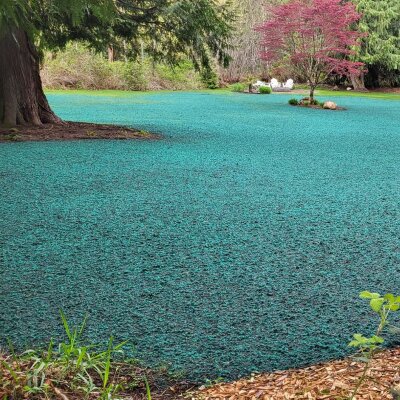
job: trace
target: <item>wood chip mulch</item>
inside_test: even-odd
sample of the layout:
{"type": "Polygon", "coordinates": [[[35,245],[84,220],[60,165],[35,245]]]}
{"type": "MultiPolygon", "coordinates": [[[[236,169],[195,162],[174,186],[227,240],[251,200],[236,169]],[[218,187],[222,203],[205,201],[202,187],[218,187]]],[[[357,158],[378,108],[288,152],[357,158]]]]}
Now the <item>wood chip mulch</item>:
{"type": "MultiPolygon", "coordinates": [[[[363,371],[365,364],[361,362],[355,362],[352,358],[335,361],[295,370],[280,371],[272,373],[257,375],[231,383],[222,383],[209,388],[203,388],[195,398],[200,400],[289,400],[293,399],[300,400],[330,400],[349,399],[363,371]]],[[[400,347],[392,350],[384,351],[377,355],[371,364],[371,368],[368,374],[368,378],[360,388],[355,400],[371,400],[400,399],[397,392],[400,388],[400,347]]]]}

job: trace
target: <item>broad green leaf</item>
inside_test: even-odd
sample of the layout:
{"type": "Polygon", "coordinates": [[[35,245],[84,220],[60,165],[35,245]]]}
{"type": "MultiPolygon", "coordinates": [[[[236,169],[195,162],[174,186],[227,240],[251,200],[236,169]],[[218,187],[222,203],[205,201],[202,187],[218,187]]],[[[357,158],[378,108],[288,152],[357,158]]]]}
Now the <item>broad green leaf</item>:
{"type": "Polygon", "coordinates": [[[394,303],[395,301],[395,296],[393,294],[389,293],[384,295],[384,299],[388,301],[390,303],[394,303]]]}
{"type": "Polygon", "coordinates": [[[350,347],[358,347],[360,344],[360,342],[355,340],[351,341],[350,341],[348,345],[350,347]]]}
{"type": "Polygon", "coordinates": [[[383,298],[374,298],[370,301],[370,305],[373,311],[378,312],[382,309],[382,307],[385,301],[383,298]]]}
{"type": "Polygon", "coordinates": [[[384,339],[382,337],[375,335],[373,336],[368,340],[372,343],[376,344],[376,343],[380,344],[384,343],[384,339]]]}
{"type": "Polygon", "coordinates": [[[368,291],[364,291],[360,293],[360,298],[367,299],[374,299],[379,298],[381,297],[379,293],[372,293],[368,291]]]}

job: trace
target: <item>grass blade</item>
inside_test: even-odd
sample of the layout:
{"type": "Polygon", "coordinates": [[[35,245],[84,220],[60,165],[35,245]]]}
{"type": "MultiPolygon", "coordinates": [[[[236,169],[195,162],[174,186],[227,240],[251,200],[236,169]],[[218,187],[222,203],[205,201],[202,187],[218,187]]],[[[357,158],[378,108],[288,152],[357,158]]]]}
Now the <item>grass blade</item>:
{"type": "Polygon", "coordinates": [[[146,376],[145,378],[144,378],[144,379],[146,390],[146,392],[147,400],[152,400],[151,392],[149,383],[146,376]]]}

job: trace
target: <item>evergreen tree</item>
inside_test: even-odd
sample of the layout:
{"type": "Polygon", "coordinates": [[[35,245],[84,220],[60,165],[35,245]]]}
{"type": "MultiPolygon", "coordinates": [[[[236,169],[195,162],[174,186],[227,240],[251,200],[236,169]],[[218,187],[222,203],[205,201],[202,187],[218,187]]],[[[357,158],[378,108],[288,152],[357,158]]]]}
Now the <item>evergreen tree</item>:
{"type": "Polygon", "coordinates": [[[146,51],[156,59],[175,64],[182,53],[189,55],[198,69],[209,69],[214,57],[222,64],[227,65],[229,58],[226,52],[231,31],[230,22],[232,18],[228,2],[218,2],[213,0],[22,0],[0,0],[0,125],[60,123],[61,121],[50,108],[43,92],[39,72],[40,53],[45,49],[61,49],[71,40],[84,40],[97,50],[105,50],[114,40],[125,39],[134,44],[134,56],[142,52],[141,43],[147,43],[146,51]]]}
{"type": "MultiPolygon", "coordinates": [[[[352,0],[356,5],[357,10],[362,16],[359,22],[359,30],[366,33],[358,52],[357,59],[365,64],[369,72],[366,77],[368,84],[372,86],[379,84],[390,84],[388,85],[400,84],[400,0],[352,0]]],[[[353,82],[353,85],[360,87],[365,86],[363,80],[353,82]]]]}

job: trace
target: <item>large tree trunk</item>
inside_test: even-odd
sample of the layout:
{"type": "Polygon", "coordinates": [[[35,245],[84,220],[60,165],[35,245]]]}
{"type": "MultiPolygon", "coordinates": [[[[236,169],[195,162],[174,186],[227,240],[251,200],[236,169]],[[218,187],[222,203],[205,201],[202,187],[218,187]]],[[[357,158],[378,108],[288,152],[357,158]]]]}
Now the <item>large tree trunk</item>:
{"type": "Polygon", "coordinates": [[[30,124],[33,125],[40,125],[44,123],[62,123],[61,119],[54,114],[49,105],[42,89],[42,84],[39,72],[39,58],[36,50],[25,31],[15,28],[4,34],[0,38],[0,125],[10,126],[30,124]]]}
{"type": "Polygon", "coordinates": [[[367,91],[364,80],[364,73],[359,74],[361,75],[350,75],[350,79],[352,83],[354,90],[359,91],[367,91]]]}

